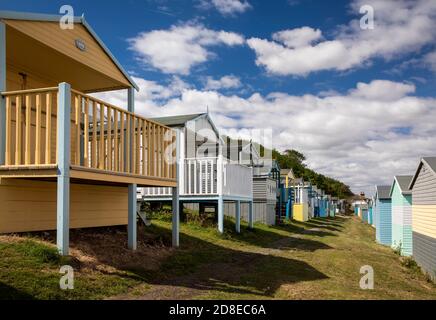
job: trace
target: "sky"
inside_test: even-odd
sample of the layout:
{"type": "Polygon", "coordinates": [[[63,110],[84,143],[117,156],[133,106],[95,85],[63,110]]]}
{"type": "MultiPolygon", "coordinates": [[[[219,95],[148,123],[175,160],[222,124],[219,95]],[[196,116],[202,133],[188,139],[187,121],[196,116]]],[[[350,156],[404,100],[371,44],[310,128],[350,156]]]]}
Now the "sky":
{"type": "MultiPolygon", "coordinates": [[[[356,193],[363,191],[371,195],[376,184],[391,184],[394,175],[413,174],[422,156],[436,156],[436,0],[384,0],[323,1],[311,0],[192,0],[56,1],[0,0],[0,10],[26,11],[57,14],[62,4],[72,5],[76,16],[84,13],[87,20],[139,86],[140,90],[136,95],[136,111],[148,117],[193,113],[209,111],[213,120],[222,132],[246,138],[250,129],[273,129],[273,147],[279,150],[294,149],[306,154],[308,167],[344,182],[356,193]],[[374,10],[373,28],[362,28],[360,21],[368,22],[361,6],[369,6],[374,10]]],[[[120,106],[125,107],[125,92],[107,92],[100,96],[120,106]]]]}

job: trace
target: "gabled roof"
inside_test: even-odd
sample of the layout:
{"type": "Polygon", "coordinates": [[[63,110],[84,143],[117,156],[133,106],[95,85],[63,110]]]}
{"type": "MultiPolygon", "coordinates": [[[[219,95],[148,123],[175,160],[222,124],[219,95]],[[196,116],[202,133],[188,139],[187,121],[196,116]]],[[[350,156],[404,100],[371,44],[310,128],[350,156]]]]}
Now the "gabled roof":
{"type": "Polygon", "coordinates": [[[394,181],[392,184],[389,195],[392,196],[394,185],[397,184],[399,188],[401,193],[404,195],[409,195],[411,194],[411,190],[409,188],[410,183],[413,177],[414,176],[409,175],[407,176],[396,176],[394,177],[394,181]]]}
{"type": "Polygon", "coordinates": [[[415,173],[415,174],[412,179],[409,186],[409,189],[412,190],[415,182],[418,176],[423,164],[425,164],[434,172],[432,173],[436,175],[436,157],[425,157],[423,158],[422,158],[415,173]]]}
{"type": "Polygon", "coordinates": [[[292,167],[291,169],[283,168],[284,169],[280,169],[280,176],[284,177],[287,176],[292,179],[295,179],[295,177],[292,167]]]}
{"type": "MultiPolygon", "coordinates": [[[[4,11],[0,11],[0,19],[16,20],[33,21],[59,22],[62,17],[61,15],[57,15],[34,13],[26,12],[4,11]]],[[[82,24],[85,28],[91,35],[110,58],[116,66],[121,72],[133,87],[137,90],[139,89],[135,82],[131,78],[108,48],[95,32],[85,19],[84,15],[78,17],[77,16],[73,18],[74,23],[82,24]]]]}
{"type": "Polygon", "coordinates": [[[167,126],[172,127],[184,126],[187,122],[198,118],[207,115],[207,113],[197,113],[195,114],[181,115],[162,117],[153,118],[151,119],[167,126]]]}
{"type": "Polygon", "coordinates": [[[376,194],[378,199],[391,199],[390,194],[391,186],[389,185],[377,185],[376,188],[376,194]]]}

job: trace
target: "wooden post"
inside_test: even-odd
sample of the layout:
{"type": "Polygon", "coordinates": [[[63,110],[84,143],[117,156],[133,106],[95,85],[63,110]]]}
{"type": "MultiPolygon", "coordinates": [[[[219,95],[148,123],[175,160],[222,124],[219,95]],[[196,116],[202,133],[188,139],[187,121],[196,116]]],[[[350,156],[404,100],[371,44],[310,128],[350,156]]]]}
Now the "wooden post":
{"type": "Polygon", "coordinates": [[[71,89],[69,84],[65,83],[59,84],[58,104],[57,127],[58,172],[57,181],[57,245],[60,255],[69,255],[69,221],[70,199],[70,122],[71,98],[71,89]]]}
{"type": "Polygon", "coordinates": [[[254,228],[254,224],[253,209],[253,201],[249,201],[249,211],[248,216],[249,214],[248,221],[249,219],[248,224],[249,228],[252,229],[254,228]]]}
{"type": "MultiPolygon", "coordinates": [[[[179,247],[180,244],[179,239],[180,217],[180,212],[179,189],[179,185],[172,188],[172,247],[179,247]]],[[[180,171],[178,167],[178,164],[180,160],[180,133],[178,129],[176,132],[176,154],[175,159],[176,163],[175,170],[175,176],[178,185],[179,181],[180,171]]]]}
{"type": "Polygon", "coordinates": [[[236,220],[235,224],[235,228],[237,233],[240,233],[240,229],[241,217],[240,212],[241,214],[241,203],[238,199],[237,201],[235,201],[236,210],[235,211],[235,220],[236,220]]]}
{"type": "MultiPolygon", "coordinates": [[[[4,23],[0,21],[0,92],[6,91],[6,28],[4,23]]],[[[5,165],[6,143],[6,105],[5,98],[0,94],[0,165],[5,165]]]]}
{"type": "Polygon", "coordinates": [[[136,250],[137,246],[137,221],[136,217],[137,213],[136,211],[137,207],[136,202],[136,195],[137,185],[135,184],[129,184],[128,187],[128,248],[132,250],[136,250]]]}
{"type": "Polygon", "coordinates": [[[219,195],[218,200],[218,231],[221,233],[225,232],[224,231],[224,205],[223,196],[221,195],[219,195]]]}
{"type": "MultiPolygon", "coordinates": [[[[137,184],[129,184],[128,187],[128,248],[132,250],[136,250],[137,244],[137,239],[136,204],[136,200],[137,184]]],[[[134,112],[134,88],[128,88],[128,112],[134,112]]],[[[132,140],[132,131],[130,131],[129,145],[127,148],[127,152],[129,152],[130,157],[126,157],[130,160],[130,168],[132,168],[133,152],[132,154],[133,147],[132,140]]],[[[127,117],[128,121],[132,121],[132,117],[127,117]]],[[[127,127],[131,130],[132,126],[131,125],[127,127]]]]}

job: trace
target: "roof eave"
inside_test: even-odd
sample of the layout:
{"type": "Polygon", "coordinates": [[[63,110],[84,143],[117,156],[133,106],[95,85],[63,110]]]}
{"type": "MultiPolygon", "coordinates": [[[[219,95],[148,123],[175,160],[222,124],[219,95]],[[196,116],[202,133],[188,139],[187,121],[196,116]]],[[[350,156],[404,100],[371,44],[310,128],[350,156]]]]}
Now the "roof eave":
{"type": "MultiPolygon", "coordinates": [[[[37,21],[58,22],[64,16],[60,15],[45,14],[26,12],[4,11],[0,11],[0,19],[18,20],[33,21],[37,21]]],[[[134,88],[139,92],[139,88],[135,82],[131,78],[108,48],[95,32],[85,19],[84,15],[81,16],[75,16],[73,20],[75,24],[76,23],[81,23],[99,44],[105,52],[111,59],[126,78],[132,86],[134,88]]]]}
{"type": "MultiPolygon", "coordinates": [[[[0,11],[0,19],[18,20],[35,21],[39,21],[58,22],[62,16],[60,15],[46,14],[27,12],[5,11],[0,11]]],[[[75,16],[74,19],[74,23],[81,23],[83,17],[79,16],[75,16]]]]}

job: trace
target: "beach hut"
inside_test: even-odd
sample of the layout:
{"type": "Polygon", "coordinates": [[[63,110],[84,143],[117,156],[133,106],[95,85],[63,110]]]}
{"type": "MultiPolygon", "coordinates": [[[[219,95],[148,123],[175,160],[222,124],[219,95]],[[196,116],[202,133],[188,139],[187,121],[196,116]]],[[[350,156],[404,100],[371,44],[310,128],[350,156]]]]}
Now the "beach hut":
{"type": "Polygon", "coordinates": [[[312,191],[312,195],[314,200],[313,199],[314,213],[314,217],[319,217],[320,215],[320,191],[317,187],[313,187],[312,191]]]}
{"type": "MultiPolygon", "coordinates": [[[[164,140],[177,140],[177,134],[168,127],[147,119],[135,112],[134,94],[138,87],[88,23],[84,17],[72,17],[73,28],[62,28],[60,22],[65,16],[17,12],[0,12],[0,131],[0,233],[56,230],[57,248],[62,255],[69,255],[69,230],[75,228],[127,225],[128,235],[126,242],[131,250],[136,248],[136,231],[137,221],[136,202],[137,186],[161,186],[176,188],[177,182],[175,166],[164,160],[164,140]],[[124,90],[126,99],[119,98],[120,105],[114,105],[96,98],[94,94],[112,90],[124,90]],[[143,156],[149,157],[146,163],[143,156]]],[[[175,163],[176,150],[168,153],[168,159],[175,163]]],[[[178,234],[173,235],[173,244],[178,245],[178,234]]],[[[172,230],[178,233],[177,222],[172,230]]],[[[179,217],[176,208],[173,217],[179,217]]]]}
{"type": "Polygon", "coordinates": [[[294,197],[293,210],[293,214],[292,218],[297,221],[304,222],[309,220],[309,188],[303,184],[304,185],[299,185],[293,186],[294,188],[294,197]]]}
{"type": "Polygon", "coordinates": [[[362,206],[362,221],[366,223],[369,223],[368,212],[368,208],[366,206],[362,206]]]}
{"type": "Polygon", "coordinates": [[[320,207],[319,212],[320,210],[320,217],[324,218],[328,217],[328,197],[326,195],[322,194],[320,200],[320,207]]]}
{"type": "Polygon", "coordinates": [[[392,247],[400,252],[401,255],[406,256],[412,255],[412,193],[409,187],[411,180],[414,176],[395,176],[390,192],[390,194],[392,201],[392,247]]]}
{"type": "Polygon", "coordinates": [[[392,224],[391,201],[390,192],[391,186],[387,185],[376,185],[376,190],[374,198],[375,199],[376,221],[376,240],[381,244],[391,246],[392,240],[392,224]]]}
{"type": "Polygon", "coordinates": [[[374,223],[373,208],[373,204],[372,200],[369,200],[368,205],[368,223],[372,226],[374,223]]]}
{"type": "Polygon", "coordinates": [[[436,157],[426,157],[421,160],[409,187],[412,191],[412,212],[413,254],[414,259],[424,272],[428,273],[433,280],[436,281],[436,157]]]}
{"type": "Polygon", "coordinates": [[[276,222],[276,208],[278,195],[279,175],[278,173],[280,169],[275,159],[260,167],[254,167],[253,186],[253,216],[254,222],[261,222],[268,225],[274,225],[276,222]]]}
{"type": "MultiPolygon", "coordinates": [[[[180,155],[180,160],[178,164],[179,176],[178,186],[179,190],[179,202],[189,207],[193,205],[198,206],[200,212],[207,207],[214,208],[219,233],[224,233],[224,216],[227,215],[236,217],[236,231],[240,232],[240,220],[243,215],[242,208],[247,207],[246,213],[250,229],[254,225],[253,204],[253,169],[255,153],[248,142],[244,147],[237,142],[238,146],[232,148],[232,144],[226,144],[208,113],[194,114],[182,115],[153,118],[155,122],[171,128],[177,132],[180,137],[178,146],[180,155]],[[231,207],[231,211],[225,211],[231,207]]],[[[143,200],[151,203],[168,203],[172,201],[170,188],[152,187],[148,188],[142,188],[143,200]]]]}

